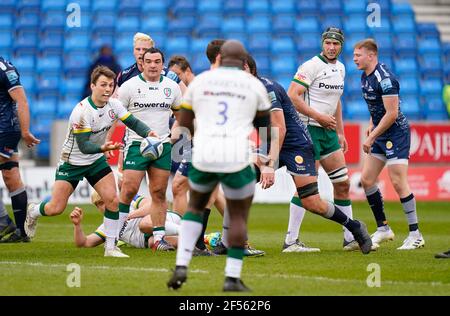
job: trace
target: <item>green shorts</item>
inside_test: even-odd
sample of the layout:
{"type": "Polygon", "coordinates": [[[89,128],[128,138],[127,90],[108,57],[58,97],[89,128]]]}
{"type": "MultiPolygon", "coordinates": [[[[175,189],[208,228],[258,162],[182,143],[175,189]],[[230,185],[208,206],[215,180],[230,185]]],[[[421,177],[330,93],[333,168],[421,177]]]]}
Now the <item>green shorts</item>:
{"type": "Polygon", "coordinates": [[[199,192],[204,193],[212,192],[218,183],[221,183],[226,197],[230,199],[243,199],[253,195],[254,193],[256,181],[255,182],[256,176],[253,166],[248,166],[238,172],[230,173],[216,173],[204,172],[197,169],[192,165],[189,171],[188,177],[191,188],[199,192]]]}
{"type": "Polygon", "coordinates": [[[163,152],[161,156],[156,160],[152,160],[148,158],[142,156],[140,152],[140,141],[133,141],[129,148],[124,152],[123,170],[130,170],[147,171],[151,167],[166,170],[171,170],[171,151],[172,145],[169,143],[163,143],[163,152]]]}
{"type": "Polygon", "coordinates": [[[312,138],[314,150],[314,160],[320,160],[324,158],[328,155],[340,149],[341,149],[336,131],[332,130],[328,130],[324,128],[315,126],[308,125],[308,129],[310,134],[312,138]]]}
{"type": "Polygon", "coordinates": [[[82,181],[84,177],[91,183],[90,179],[98,179],[99,174],[105,175],[111,171],[110,167],[106,160],[105,156],[103,156],[90,165],[82,166],[72,165],[65,162],[57,167],[55,174],[55,180],[62,180],[70,182],[75,182],[82,181]]]}

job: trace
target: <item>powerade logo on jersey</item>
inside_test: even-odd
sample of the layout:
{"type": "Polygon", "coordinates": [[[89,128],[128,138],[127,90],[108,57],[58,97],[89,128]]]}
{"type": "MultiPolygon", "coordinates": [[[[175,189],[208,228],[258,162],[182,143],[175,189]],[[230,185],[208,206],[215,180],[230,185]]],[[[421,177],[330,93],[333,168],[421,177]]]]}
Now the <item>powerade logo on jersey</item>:
{"type": "Polygon", "coordinates": [[[330,90],[342,90],[344,89],[344,85],[331,85],[325,84],[321,82],[319,84],[319,88],[324,88],[330,90]]]}
{"type": "Polygon", "coordinates": [[[170,109],[171,107],[171,105],[167,103],[163,102],[161,103],[141,103],[135,102],[134,105],[134,107],[145,108],[163,108],[170,109]]]}

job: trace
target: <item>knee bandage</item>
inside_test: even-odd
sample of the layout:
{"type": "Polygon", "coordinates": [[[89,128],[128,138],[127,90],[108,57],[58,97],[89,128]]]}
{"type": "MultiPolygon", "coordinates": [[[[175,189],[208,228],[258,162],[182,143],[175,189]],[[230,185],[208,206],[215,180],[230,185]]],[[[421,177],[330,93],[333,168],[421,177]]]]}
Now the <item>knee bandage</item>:
{"type": "Polygon", "coordinates": [[[332,183],[339,183],[348,180],[348,170],[344,165],[344,167],[337,169],[328,173],[328,175],[332,183]]]}
{"type": "Polygon", "coordinates": [[[0,164],[0,170],[10,170],[16,167],[18,168],[19,167],[19,163],[16,161],[9,161],[7,162],[6,162],[2,164],[0,164]]]}

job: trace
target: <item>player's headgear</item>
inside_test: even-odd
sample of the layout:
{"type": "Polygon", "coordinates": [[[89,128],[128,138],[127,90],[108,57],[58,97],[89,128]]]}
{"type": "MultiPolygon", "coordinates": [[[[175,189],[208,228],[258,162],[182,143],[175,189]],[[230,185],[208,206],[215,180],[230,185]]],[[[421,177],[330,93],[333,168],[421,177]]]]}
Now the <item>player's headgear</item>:
{"type": "Polygon", "coordinates": [[[323,48],[323,44],[326,39],[333,39],[339,41],[341,44],[341,50],[337,55],[338,57],[341,52],[342,52],[344,41],[344,35],[342,30],[336,27],[328,27],[322,34],[322,46],[323,48]]]}

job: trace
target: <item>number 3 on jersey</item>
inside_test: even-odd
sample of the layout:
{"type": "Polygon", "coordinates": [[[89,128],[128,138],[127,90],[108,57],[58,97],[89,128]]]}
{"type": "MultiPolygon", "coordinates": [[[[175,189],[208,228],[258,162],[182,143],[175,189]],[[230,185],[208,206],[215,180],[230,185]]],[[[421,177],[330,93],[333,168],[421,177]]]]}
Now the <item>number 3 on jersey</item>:
{"type": "Polygon", "coordinates": [[[218,113],[221,117],[221,121],[217,121],[216,124],[219,125],[223,125],[227,122],[228,118],[227,113],[226,113],[228,109],[228,104],[225,102],[219,102],[218,104],[221,109],[219,109],[219,113],[218,113]]]}

